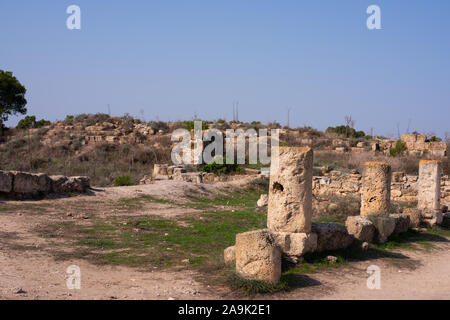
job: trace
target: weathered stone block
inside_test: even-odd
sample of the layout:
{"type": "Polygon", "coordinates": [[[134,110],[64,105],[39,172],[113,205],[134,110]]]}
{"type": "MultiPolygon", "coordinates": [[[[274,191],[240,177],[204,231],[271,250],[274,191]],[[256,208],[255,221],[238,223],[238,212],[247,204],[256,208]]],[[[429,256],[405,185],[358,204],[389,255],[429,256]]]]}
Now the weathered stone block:
{"type": "Polygon", "coordinates": [[[230,246],[224,250],[224,260],[225,264],[231,264],[235,262],[236,258],[235,246],[230,246]]]}
{"type": "Polygon", "coordinates": [[[281,274],[281,251],[275,242],[274,238],[267,229],[237,234],[236,237],[236,243],[235,247],[236,257],[236,272],[246,278],[267,281],[276,283],[279,281],[281,274]]]}
{"type": "Polygon", "coordinates": [[[390,217],[394,219],[395,223],[395,228],[392,234],[394,235],[398,235],[398,234],[407,232],[409,228],[410,224],[410,216],[405,214],[391,214],[390,217]]]}
{"type": "Polygon", "coordinates": [[[437,160],[422,160],[419,164],[418,194],[418,208],[422,210],[440,210],[440,185],[442,170],[441,166],[441,162],[437,160]]]}
{"type": "Polygon", "coordinates": [[[152,173],[152,177],[163,176],[167,176],[168,174],[168,164],[154,164],[154,168],[152,173]]]}
{"type": "Polygon", "coordinates": [[[432,210],[422,210],[422,218],[421,222],[425,227],[432,228],[433,226],[442,224],[443,220],[443,213],[440,211],[432,210]]]}
{"type": "Polygon", "coordinates": [[[21,172],[16,172],[14,175],[13,189],[15,193],[31,195],[35,195],[41,193],[47,193],[51,191],[52,185],[52,180],[45,174],[37,174],[21,172]]]}
{"type": "Polygon", "coordinates": [[[378,243],[382,243],[386,242],[388,238],[394,231],[396,226],[395,219],[392,218],[388,216],[378,216],[374,215],[372,216],[368,216],[368,219],[371,220],[375,227],[377,232],[376,231],[375,239],[378,243]]]}
{"type": "Polygon", "coordinates": [[[259,207],[263,207],[268,205],[268,195],[266,194],[261,194],[261,195],[257,202],[257,206],[259,207]]]}
{"type": "Polygon", "coordinates": [[[391,176],[391,167],[389,164],[381,162],[366,162],[364,168],[361,191],[361,216],[378,215],[388,215],[390,206],[391,176]]]}
{"type": "Polygon", "coordinates": [[[308,234],[304,233],[294,233],[276,232],[272,232],[276,243],[279,247],[283,254],[290,256],[300,257],[307,253],[316,251],[317,246],[317,234],[313,233],[308,234]]]}
{"type": "Polygon", "coordinates": [[[334,223],[312,223],[312,232],[316,233],[318,238],[317,241],[317,251],[321,252],[322,251],[335,250],[344,249],[348,247],[353,241],[353,237],[349,234],[344,226],[334,223]]]}
{"type": "Polygon", "coordinates": [[[416,208],[404,208],[403,211],[403,215],[405,215],[409,216],[410,220],[410,227],[413,228],[417,228],[420,226],[422,218],[422,215],[420,210],[416,208]]]}
{"type": "Polygon", "coordinates": [[[65,184],[67,183],[68,179],[66,176],[58,175],[49,176],[50,180],[51,178],[52,192],[55,193],[62,193],[66,192],[65,188],[66,190],[65,184]]]}
{"type": "Polygon", "coordinates": [[[376,232],[375,227],[371,221],[365,217],[357,216],[349,216],[346,221],[346,227],[349,234],[354,236],[357,239],[364,242],[372,242],[375,236],[376,232]]]}
{"type": "Polygon", "coordinates": [[[294,147],[279,147],[279,155],[277,160],[272,154],[268,209],[268,215],[267,226],[271,231],[280,232],[303,233],[310,233],[311,229],[312,213],[312,182],[313,152],[311,148],[307,147],[302,148],[294,147]]]}
{"type": "Polygon", "coordinates": [[[10,172],[0,171],[0,192],[6,193],[10,193],[13,189],[13,174],[10,172]]]}

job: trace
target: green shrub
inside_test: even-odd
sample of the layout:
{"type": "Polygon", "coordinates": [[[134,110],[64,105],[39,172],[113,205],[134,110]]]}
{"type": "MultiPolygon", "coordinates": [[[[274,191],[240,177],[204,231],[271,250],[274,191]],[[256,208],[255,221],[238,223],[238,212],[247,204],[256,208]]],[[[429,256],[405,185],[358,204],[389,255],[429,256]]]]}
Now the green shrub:
{"type": "Polygon", "coordinates": [[[122,186],[132,186],[133,184],[129,175],[125,176],[120,176],[115,179],[113,183],[115,187],[122,186]]]}
{"type": "Polygon", "coordinates": [[[227,174],[239,172],[241,171],[241,168],[236,164],[228,164],[224,163],[224,161],[222,157],[215,157],[213,161],[207,164],[203,165],[201,169],[203,171],[201,172],[213,173],[216,175],[227,174]]]}
{"type": "Polygon", "coordinates": [[[328,127],[326,130],[327,133],[333,133],[346,136],[346,137],[361,138],[365,137],[367,135],[362,131],[356,131],[355,129],[348,126],[341,125],[341,126],[332,127],[328,127]]]}
{"type": "Polygon", "coordinates": [[[24,119],[20,120],[16,128],[20,130],[34,128],[41,128],[45,126],[47,126],[51,124],[51,122],[43,119],[36,121],[36,117],[34,116],[26,116],[24,119]]]}
{"type": "MultiPolygon", "coordinates": [[[[194,130],[194,125],[195,125],[194,121],[184,121],[183,126],[184,129],[189,130],[189,131],[194,130]]],[[[202,122],[202,130],[207,130],[209,127],[207,122],[203,121],[202,122]]],[[[197,120],[195,121],[199,121],[201,120],[197,120]]]]}
{"type": "Polygon", "coordinates": [[[395,147],[390,149],[390,155],[394,157],[397,156],[402,155],[407,149],[406,142],[399,140],[396,143],[395,147]]]}

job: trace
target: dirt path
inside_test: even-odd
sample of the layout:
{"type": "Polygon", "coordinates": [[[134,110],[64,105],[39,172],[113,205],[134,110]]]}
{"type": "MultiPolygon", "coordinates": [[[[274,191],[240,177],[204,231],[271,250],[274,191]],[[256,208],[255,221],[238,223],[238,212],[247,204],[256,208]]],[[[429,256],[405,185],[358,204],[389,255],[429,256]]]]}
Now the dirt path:
{"type": "MultiPolygon", "coordinates": [[[[85,196],[73,198],[38,201],[43,205],[51,203],[51,207],[45,207],[40,213],[25,211],[0,211],[0,299],[188,299],[240,299],[226,288],[207,285],[199,281],[201,275],[192,270],[182,268],[158,269],[143,271],[130,267],[101,265],[93,264],[81,258],[66,260],[55,259],[51,246],[58,240],[40,237],[35,230],[48,222],[74,219],[60,213],[72,211],[71,204],[78,202],[91,203],[89,209],[106,216],[117,214],[102,207],[102,201],[107,201],[121,197],[132,197],[140,194],[163,195],[170,199],[179,200],[185,185],[163,184],[158,185],[140,186],[125,188],[107,188],[96,192],[96,196],[85,196]],[[81,290],[70,290],[66,288],[67,268],[71,265],[78,265],[81,271],[81,290]],[[55,204],[63,209],[55,211],[55,204]]],[[[398,252],[404,259],[396,259],[396,264],[388,258],[352,263],[347,266],[338,268],[328,268],[314,274],[298,276],[298,287],[289,292],[255,297],[265,299],[450,299],[450,242],[440,242],[435,249],[417,251],[409,250],[398,252]],[[370,265],[377,265],[381,271],[381,290],[369,290],[366,285],[368,275],[365,269],[370,265]]],[[[164,206],[156,202],[147,214],[155,214],[176,219],[180,212],[180,208],[164,206]]],[[[187,211],[183,214],[195,214],[195,210],[187,211]]],[[[212,187],[206,192],[214,192],[216,187],[212,187]]]]}

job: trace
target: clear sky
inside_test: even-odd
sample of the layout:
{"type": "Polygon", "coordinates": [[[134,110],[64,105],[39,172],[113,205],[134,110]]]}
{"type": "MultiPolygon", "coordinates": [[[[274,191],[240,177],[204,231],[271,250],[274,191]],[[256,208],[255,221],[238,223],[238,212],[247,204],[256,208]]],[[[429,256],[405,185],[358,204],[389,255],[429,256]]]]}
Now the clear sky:
{"type": "MultiPolygon", "coordinates": [[[[28,114],[51,120],[63,119],[70,114],[108,112],[108,103],[114,116],[127,113],[140,117],[140,110],[144,110],[144,120],[191,120],[195,114],[204,119],[232,118],[232,102],[238,99],[240,120],[278,121],[285,125],[287,120],[287,107],[291,108],[291,126],[306,125],[321,129],[344,123],[344,115],[351,115],[356,121],[356,128],[368,132],[372,126],[375,134],[397,136],[397,122],[403,133],[410,122],[410,131],[435,132],[442,137],[450,128],[450,1],[446,0],[370,0],[306,0],[206,0],[110,1],[76,0],[0,1],[0,69],[12,71],[27,88],[28,114]],[[81,7],[81,30],[68,30],[66,26],[66,8],[73,3],[81,7]],[[373,3],[381,7],[381,30],[367,30],[367,7],[373,3]]],[[[7,124],[14,125],[19,118],[13,117],[7,124]]]]}

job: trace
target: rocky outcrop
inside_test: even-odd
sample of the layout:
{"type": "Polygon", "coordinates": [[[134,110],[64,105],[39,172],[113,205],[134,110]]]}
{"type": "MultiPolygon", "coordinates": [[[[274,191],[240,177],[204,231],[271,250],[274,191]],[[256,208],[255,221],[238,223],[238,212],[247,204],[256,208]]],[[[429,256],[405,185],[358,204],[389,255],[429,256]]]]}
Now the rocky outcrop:
{"type": "Polygon", "coordinates": [[[33,173],[10,171],[12,172],[0,171],[0,195],[10,198],[25,198],[45,195],[53,193],[56,194],[61,194],[73,192],[84,193],[90,188],[90,181],[88,177],[79,176],[73,177],[68,177],[60,175],[55,176],[51,176],[41,173],[33,173]]]}

